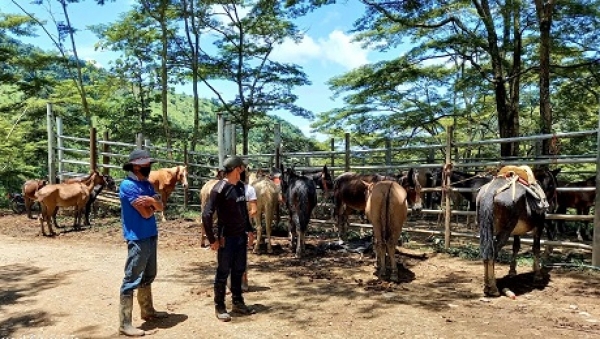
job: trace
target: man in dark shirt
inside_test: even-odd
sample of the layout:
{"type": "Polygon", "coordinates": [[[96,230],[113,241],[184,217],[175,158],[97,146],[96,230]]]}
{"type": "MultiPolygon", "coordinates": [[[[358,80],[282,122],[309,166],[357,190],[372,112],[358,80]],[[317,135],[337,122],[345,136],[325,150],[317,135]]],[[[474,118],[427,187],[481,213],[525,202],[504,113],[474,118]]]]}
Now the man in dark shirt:
{"type": "Polygon", "coordinates": [[[210,243],[211,249],[217,251],[217,269],[214,284],[214,291],[215,313],[218,319],[226,322],[231,320],[231,316],[227,311],[225,304],[225,299],[227,278],[231,272],[232,312],[244,314],[254,314],[254,310],[246,306],[242,294],[242,277],[246,269],[247,259],[248,236],[253,232],[252,226],[249,219],[243,185],[237,185],[240,179],[240,174],[245,171],[247,163],[240,157],[234,156],[226,159],[223,165],[225,174],[225,178],[217,183],[213,188],[205,208],[202,212],[202,219],[206,235],[210,243]],[[216,211],[218,218],[217,227],[213,230],[213,216],[216,211]]]}

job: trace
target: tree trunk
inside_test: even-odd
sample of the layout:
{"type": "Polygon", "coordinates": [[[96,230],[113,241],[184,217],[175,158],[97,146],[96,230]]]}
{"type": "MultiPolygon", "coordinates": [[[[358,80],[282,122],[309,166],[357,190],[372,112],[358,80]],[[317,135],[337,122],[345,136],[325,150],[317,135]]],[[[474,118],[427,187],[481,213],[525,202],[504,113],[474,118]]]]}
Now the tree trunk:
{"type": "Polygon", "coordinates": [[[81,99],[83,108],[89,127],[93,127],[92,117],[89,108],[85,87],[83,80],[82,69],[78,55],[74,38],[74,30],[71,25],[70,18],[68,14],[67,5],[67,1],[62,0],[61,3],[67,26],[69,30],[69,35],[73,51],[73,54],[75,61],[77,73],[77,79],[76,83],[81,99]]]}
{"type": "MultiPolygon", "coordinates": [[[[552,19],[554,4],[554,0],[541,1],[543,0],[534,0],[540,27],[540,69],[539,73],[540,109],[541,126],[540,131],[543,134],[551,134],[553,118],[552,109],[550,99],[550,62],[551,40],[550,32],[552,24],[552,19]]],[[[544,139],[542,146],[542,153],[545,155],[550,154],[550,139],[544,139]]]]}
{"type": "Polygon", "coordinates": [[[163,19],[161,23],[161,40],[162,44],[161,57],[161,92],[163,127],[165,135],[168,152],[168,158],[171,159],[173,158],[172,151],[172,141],[171,139],[167,104],[168,106],[168,71],[167,67],[168,38],[167,33],[168,35],[167,27],[165,21],[166,19],[163,15],[163,19]]]}

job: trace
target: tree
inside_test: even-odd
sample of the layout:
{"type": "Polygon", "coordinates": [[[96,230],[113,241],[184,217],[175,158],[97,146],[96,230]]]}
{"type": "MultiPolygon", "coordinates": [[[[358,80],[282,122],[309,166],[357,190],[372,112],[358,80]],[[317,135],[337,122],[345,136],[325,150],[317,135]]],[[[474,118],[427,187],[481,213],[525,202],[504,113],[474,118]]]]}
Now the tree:
{"type": "Polygon", "coordinates": [[[298,40],[301,36],[293,23],[287,19],[285,8],[279,2],[270,0],[259,0],[249,5],[243,1],[232,1],[225,4],[221,1],[210,2],[212,11],[208,15],[208,20],[203,23],[214,37],[215,53],[204,49],[201,57],[202,63],[199,78],[217,97],[229,119],[242,128],[243,142],[243,154],[248,154],[248,133],[256,119],[276,109],[285,109],[297,116],[312,118],[312,113],[296,105],[297,96],[291,91],[294,87],[310,84],[301,68],[296,65],[277,62],[270,57],[274,47],[287,39],[298,40]],[[233,83],[237,89],[234,99],[228,100],[222,95],[214,84],[214,80],[223,80],[233,83]],[[245,16],[241,15],[244,10],[249,10],[245,16]]]}

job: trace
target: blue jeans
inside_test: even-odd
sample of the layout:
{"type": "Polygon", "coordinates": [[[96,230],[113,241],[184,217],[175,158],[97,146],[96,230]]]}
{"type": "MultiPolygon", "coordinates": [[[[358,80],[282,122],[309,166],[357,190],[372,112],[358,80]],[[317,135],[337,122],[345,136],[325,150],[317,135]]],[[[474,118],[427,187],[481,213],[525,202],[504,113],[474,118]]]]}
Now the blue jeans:
{"type": "Polygon", "coordinates": [[[242,277],[246,269],[247,261],[247,234],[242,236],[230,236],[225,238],[225,246],[219,249],[217,255],[218,265],[214,283],[215,289],[215,304],[219,304],[224,303],[226,283],[230,273],[231,275],[231,285],[230,289],[232,294],[232,298],[234,302],[243,302],[242,291],[242,277]]]}
{"type": "Polygon", "coordinates": [[[140,286],[146,286],[151,284],[155,279],[157,272],[157,237],[155,236],[142,240],[128,241],[128,254],[124,270],[125,276],[120,291],[121,296],[133,296],[133,291],[140,286]]]}

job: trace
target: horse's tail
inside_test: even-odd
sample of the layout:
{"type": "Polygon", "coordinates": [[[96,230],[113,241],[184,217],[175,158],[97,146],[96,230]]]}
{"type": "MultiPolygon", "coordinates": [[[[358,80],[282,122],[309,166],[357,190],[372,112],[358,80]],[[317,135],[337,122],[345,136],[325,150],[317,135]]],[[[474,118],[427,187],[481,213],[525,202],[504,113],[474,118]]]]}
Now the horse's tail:
{"type": "Polygon", "coordinates": [[[481,187],[476,200],[476,210],[477,220],[480,230],[480,254],[483,260],[492,260],[495,258],[494,237],[494,200],[495,190],[493,187],[494,179],[493,181],[481,187]]]}
{"type": "Polygon", "coordinates": [[[382,241],[386,244],[390,239],[388,238],[392,236],[391,225],[391,217],[392,217],[390,209],[390,198],[392,186],[391,182],[387,183],[388,188],[383,198],[380,211],[381,233],[382,241]]]}

